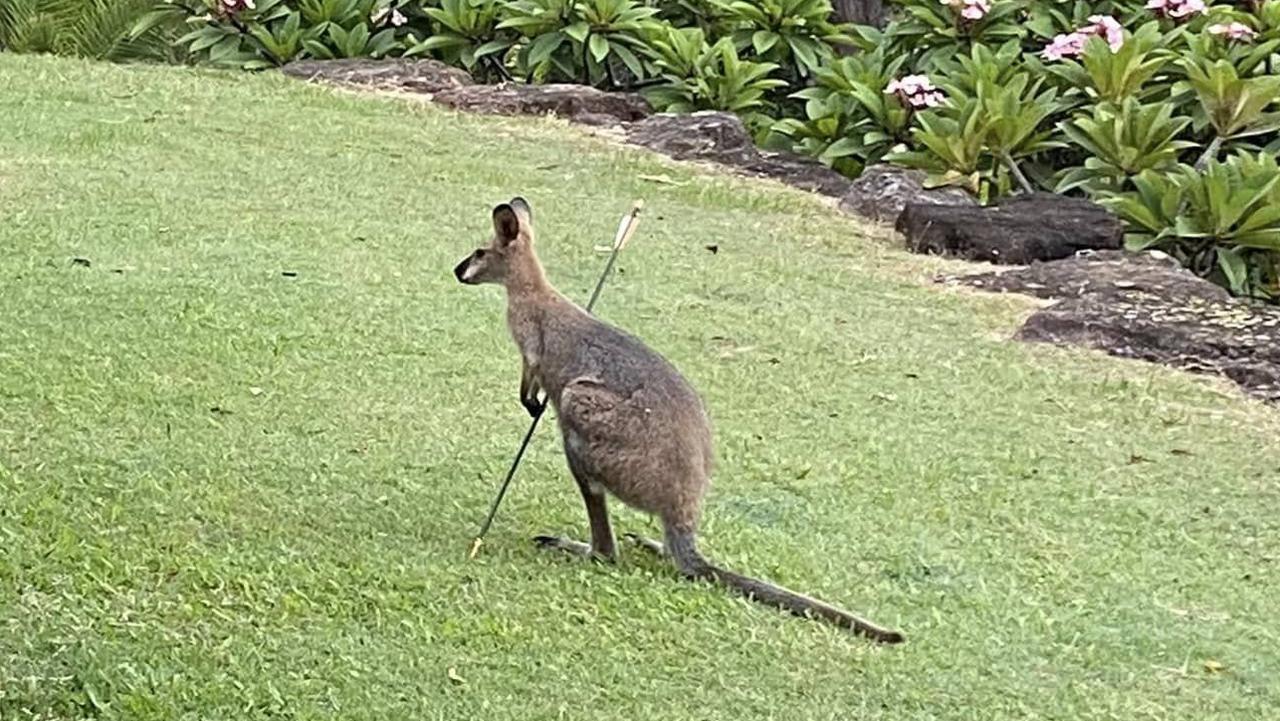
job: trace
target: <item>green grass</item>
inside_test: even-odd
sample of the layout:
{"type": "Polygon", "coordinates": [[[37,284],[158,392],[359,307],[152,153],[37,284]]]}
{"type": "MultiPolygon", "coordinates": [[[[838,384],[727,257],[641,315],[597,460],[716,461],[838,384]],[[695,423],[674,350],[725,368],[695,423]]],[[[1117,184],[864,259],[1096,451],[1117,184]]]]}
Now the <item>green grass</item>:
{"type": "MultiPolygon", "coordinates": [[[[0,718],[215,719],[1262,719],[1280,706],[1279,455],[1276,415],[1219,384],[1157,367],[1007,341],[1030,302],[944,290],[921,281],[942,264],[904,255],[798,192],[705,174],[547,122],[456,116],[413,102],[339,94],[274,78],[0,56],[0,718]],[[585,518],[550,425],[542,430],[479,560],[467,563],[464,552],[528,419],[517,401],[518,359],[505,331],[500,290],[457,285],[450,268],[486,236],[489,207],[519,192],[532,200],[549,275],[567,293],[584,298],[603,262],[599,253],[631,199],[644,196],[650,210],[598,310],[670,356],[706,395],[717,427],[720,462],[703,532],[710,557],[849,607],[908,634],[907,645],[888,649],[676,579],[672,570],[635,552],[613,568],[541,554],[527,540],[538,531],[585,532],[585,518]]],[[[651,531],[652,520],[613,506],[620,530],[651,531]]]]}

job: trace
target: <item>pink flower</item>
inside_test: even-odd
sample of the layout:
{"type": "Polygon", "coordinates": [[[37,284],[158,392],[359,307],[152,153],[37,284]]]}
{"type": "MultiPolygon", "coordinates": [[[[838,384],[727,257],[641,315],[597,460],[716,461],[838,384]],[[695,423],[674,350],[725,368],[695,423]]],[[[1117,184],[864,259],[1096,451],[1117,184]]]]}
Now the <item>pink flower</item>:
{"type": "Polygon", "coordinates": [[[1111,16],[1095,15],[1088,18],[1090,25],[1081,28],[1081,32],[1091,35],[1097,35],[1105,39],[1114,54],[1124,44],[1124,30],[1122,25],[1111,16]]]}
{"type": "Polygon", "coordinates": [[[980,20],[988,14],[991,8],[989,0],[940,0],[941,3],[953,9],[958,10],[961,17],[967,20],[974,21],[980,20]]]}
{"type": "Polygon", "coordinates": [[[1181,3],[1181,7],[1170,12],[1170,15],[1175,18],[1180,18],[1196,14],[1207,14],[1207,8],[1203,0],[1185,0],[1181,3]]]}
{"type": "Polygon", "coordinates": [[[1089,36],[1078,31],[1068,34],[1058,34],[1044,49],[1042,54],[1045,59],[1055,61],[1067,57],[1077,57],[1082,54],[1089,36]]]}
{"type": "Polygon", "coordinates": [[[945,101],[945,95],[933,85],[931,81],[925,75],[909,75],[899,79],[891,80],[884,91],[888,94],[897,94],[905,104],[915,109],[941,106],[945,101]]]}
{"type": "Polygon", "coordinates": [[[1145,6],[1148,10],[1152,10],[1154,14],[1178,20],[1190,17],[1195,14],[1207,14],[1207,8],[1203,0],[1148,0],[1145,6]]]}
{"type": "MultiPolygon", "coordinates": [[[[1045,59],[1053,61],[1068,57],[1077,57],[1083,54],[1089,38],[1096,36],[1104,39],[1113,53],[1118,51],[1124,44],[1124,31],[1120,23],[1110,16],[1095,15],[1090,17],[1088,24],[1069,34],[1058,34],[1044,49],[1042,54],[1045,59]]],[[[1151,0],[1154,2],[1167,0],[1151,0]]]]}
{"type": "Polygon", "coordinates": [[[892,93],[901,92],[908,95],[913,95],[923,90],[929,90],[934,88],[931,82],[925,75],[909,75],[899,79],[891,80],[886,88],[886,93],[892,93]]]}
{"type": "Polygon", "coordinates": [[[984,0],[965,0],[964,7],[961,12],[961,16],[970,20],[981,20],[990,10],[990,5],[984,0]]]}
{"type": "Polygon", "coordinates": [[[1210,34],[1217,36],[1224,36],[1230,40],[1237,40],[1250,41],[1256,36],[1256,32],[1248,26],[1238,22],[1233,21],[1228,24],[1211,24],[1207,29],[1210,34]]]}
{"type": "Polygon", "coordinates": [[[912,105],[917,108],[922,107],[926,107],[930,108],[945,105],[945,95],[940,91],[934,91],[925,93],[913,99],[912,105]]]}
{"type": "Polygon", "coordinates": [[[233,14],[248,9],[256,9],[256,5],[255,0],[221,0],[222,7],[225,12],[233,14]]]}
{"type": "Polygon", "coordinates": [[[370,19],[374,25],[379,25],[386,19],[389,12],[391,25],[398,27],[402,26],[408,22],[407,17],[396,7],[383,8],[374,14],[370,19]]]}

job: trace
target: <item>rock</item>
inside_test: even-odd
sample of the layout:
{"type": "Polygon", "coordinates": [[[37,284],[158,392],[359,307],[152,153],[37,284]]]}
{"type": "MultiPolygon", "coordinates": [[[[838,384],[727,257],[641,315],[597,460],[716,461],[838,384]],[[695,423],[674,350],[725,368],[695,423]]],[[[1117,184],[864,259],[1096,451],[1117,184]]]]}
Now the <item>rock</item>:
{"type": "Polygon", "coordinates": [[[712,111],[703,111],[684,115],[664,113],[655,115],[627,127],[627,142],[651,149],[678,160],[707,160],[733,166],[740,166],[759,158],[759,153],[741,120],[732,114],[712,111]]]}
{"type": "Polygon", "coordinates": [[[285,66],[282,70],[285,74],[311,81],[316,80],[339,85],[408,91],[428,95],[435,102],[458,110],[507,115],[541,115],[550,113],[581,123],[595,125],[613,125],[642,119],[652,113],[647,103],[638,93],[610,93],[586,86],[567,84],[533,85],[506,83],[495,85],[477,85],[467,72],[430,59],[400,59],[356,59],[299,61],[285,66]]]}
{"type": "Polygon", "coordinates": [[[430,94],[475,84],[472,77],[465,71],[431,59],[391,59],[377,60],[365,58],[331,60],[305,60],[292,63],[281,68],[284,74],[310,81],[317,80],[339,85],[399,90],[430,94]]]}
{"type": "Polygon", "coordinates": [[[757,177],[768,177],[798,188],[838,198],[848,190],[851,181],[839,173],[815,161],[786,153],[764,153],[756,148],[750,135],[739,118],[732,114],[713,111],[702,111],[689,114],[658,114],[627,126],[627,142],[648,148],[678,160],[699,160],[717,163],[757,177]]]}
{"type": "Polygon", "coordinates": [[[787,153],[761,152],[758,159],[745,164],[740,168],[749,174],[771,178],[790,186],[834,198],[839,198],[846,194],[851,184],[850,179],[815,160],[787,153]]]}
{"type": "Polygon", "coordinates": [[[1123,226],[1119,219],[1100,206],[1087,200],[1044,193],[1036,193],[1028,196],[1015,196],[987,208],[912,202],[906,205],[894,226],[906,237],[908,248],[915,252],[945,255],[1004,264],[1020,264],[1065,258],[1082,249],[1118,249],[1122,246],[1123,226]]]}
{"type": "Polygon", "coordinates": [[[1074,298],[1087,295],[1097,300],[1126,296],[1139,292],[1172,299],[1198,298],[1210,302],[1230,302],[1232,297],[1224,288],[1197,277],[1171,257],[1158,251],[1136,253],[1114,250],[1084,251],[1069,258],[1030,265],[1024,268],[941,278],[943,282],[961,284],[999,292],[1017,292],[1047,299],[1074,298]]]}
{"type": "Polygon", "coordinates": [[[639,120],[648,116],[652,110],[639,94],[606,92],[586,86],[567,84],[530,85],[510,83],[489,86],[481,85],[460,86],[434,94],[434,102],[459,110],[506,115],[534,115],[553,114],[576,122],[593,125],[614,125],[639,120]]]}
{"type": "Polygon", "coordinates": [[[1003,272],[945,278],[949,281],[989,290],[1021,292],[1060,301],[1031,315],[1015,336],[1020,340],[1089,347],[1118,356],[1146,360],[1196,372],[1217,374],[1231,379],[1251,394],[1273,403],[1280,402],[1280,307],[1256,305],[1233,299],[1225,290],[1188,272],[1165,254],[1132,254],[1106,250],[1003,272]]]}
{"type": "Polygon", "coordinates": [[[853,180],[849,189],[840,200],[839,207],[842,211],[878,222],[894,222],[908,203],[969,206],[977,207],[978,203],[969,193],[958,187],[944,187],[928,189],[923,186],[927,174],[921,170],[908,169],[886,164],[877,164],[866,168],[862,175],[853,180]]]}

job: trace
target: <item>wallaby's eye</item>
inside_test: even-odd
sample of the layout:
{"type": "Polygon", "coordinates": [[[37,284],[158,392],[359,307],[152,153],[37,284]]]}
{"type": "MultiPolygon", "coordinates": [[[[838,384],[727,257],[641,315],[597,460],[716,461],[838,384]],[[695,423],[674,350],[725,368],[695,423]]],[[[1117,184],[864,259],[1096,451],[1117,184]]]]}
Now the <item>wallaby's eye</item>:
{"type": "Polygon", "coordinates": [[[483,249],[477,249],[474,254],[474,258],[478,260],[484,257],[487,252],[483,249]]]}

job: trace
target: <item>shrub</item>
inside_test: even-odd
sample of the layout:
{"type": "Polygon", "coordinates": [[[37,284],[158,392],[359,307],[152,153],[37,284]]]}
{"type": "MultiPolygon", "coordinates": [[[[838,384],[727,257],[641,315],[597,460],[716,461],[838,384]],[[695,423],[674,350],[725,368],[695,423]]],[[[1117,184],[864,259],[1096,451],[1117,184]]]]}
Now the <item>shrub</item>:
{"type": "Polygon", "coordinates": [[[530,80],[572,82],[616,88],[628,87],[650,74],[637,53],[646,46],[645,39],[658,25],[652,18],[659,11],[636,0],[516,0],[506,5],[506,18],[498,26],[516,30],[523,39],[515,60],[516,74],[530,80]]]}
{"type": "Polygon", "coordinates": [[[400,0],[163,0],[134,30],[138,33],[145,32],[155,24],[181,22],[190,27],[190,31],[175,41],[197,60],[211,64],[256,69],[277,66],[305,57],[321,58],[380,57],[404,53],[415,28],[425,30],[427,23],[419,4],[400,0]]]}
{"type": "Polygon", "coordinates": [[[132,31],[137,22],[150,11],[154,0],[1,0],[0,5],[0,50],[19,52],[51,53],[114,61],[149,60],[181,60],[172,47],[175,27],[157,23],[135,36],[132,31]]]}
{"type": "Polygon", "coordinates": [[[1263,206],[1275,202],[1276,154],[1280,149],[1280,77],[1276,73],[1280,43],[1280,0],[1268,0],[1248,10],[1205,5],[1195,0],[1158,0],[1095,3],[1046,0],[898,0],[896,17],[882,32],[858,27],[853,34],[864,51],[856,57],[831,61],[816,71],[813,85],[795,94],[806,102],[802,113],[778,121],[772,138],[850,175],[879,158],[928,170],[930,184],[956,184],[987,200],[1016,190],[1043,189],[1084,194],[1114,207],[1128,225],[1132,246],[1164,248],[1199,273],[1247,296],[1277,298],[1275,270],[1280,249],[1274,238],[1275,217],[1263,206]]]}
{"type": "Polygon", "coordinates": [[[1208,160],[1203,171],[1183,164],[1170,172],[1144,171],[1133,179],[1135,191],[1102,198],[1102,202],[1112,208],[1129,225],[1128,244],[1133,249],[1156,247],[1173,255],[1198,274],[1212,279],[1239,295],[1273,299],[1280,295],[1280,173],[1274,153],[1236,154],[1224,161],[1208,160]]]}
{"type": "Polygon", "coordinates": [[[662,82],[645,90],[646,99],[657,109],[669,112],[691,112],[701,110],[720,110],[739,114],[751,129],[758,134],[767,129],[771,120],[766,113],[772,108],[767,96],[770,90],[785,85],[784,81],[770,76],[777,68],[776,64],[756,62],[741,59],[732,40],[726,37],[713,45],[708,45],[701,30],[694,28],[678,30],[667,28],[663,36],[652,38],[649,53],[662,82]]]}
{"type": "Polygon", "coordinates": [[[721,110],[740,114],[762,144],[806,154],[852,177],[874,162],[890,161],[927,170],[928,183],[965,187],[986,202],[1005,194],[1040,189],[1086,195],[1116,208],[1128,225],[1133,244],[1161,246],[1203,275],[1251,297],[1276,297],[1274,217],[1249,198],[1274,202],[1275,154],[1280,151],[1280,0],[1252,0],[1244,7],[1207,5],[1199,0],[891,0],[893,20],[883,29],[833,23],[830,0],[167,0],[137,28],[140,34],[178,22],[191,26],[178,43],[200,61],[261,69],[305,57],[427,55],[465,68],[482,79],[584,83],[603,88],[639,90],[661,111],[721,110]]]}
{"type": "Polygon", "coordinates": [[[494,0],[442,0],[439,7],[424,8],[423,12],[430,18],[431,35],[414,45],[406,52],[406,56],[433,53],[446,62],[460,66],[483,79],[497,75],[509,79],[503,60],[505,55],[516,42],[517,36],[513,31],[499,26],[502,4],[494,0]]]}

